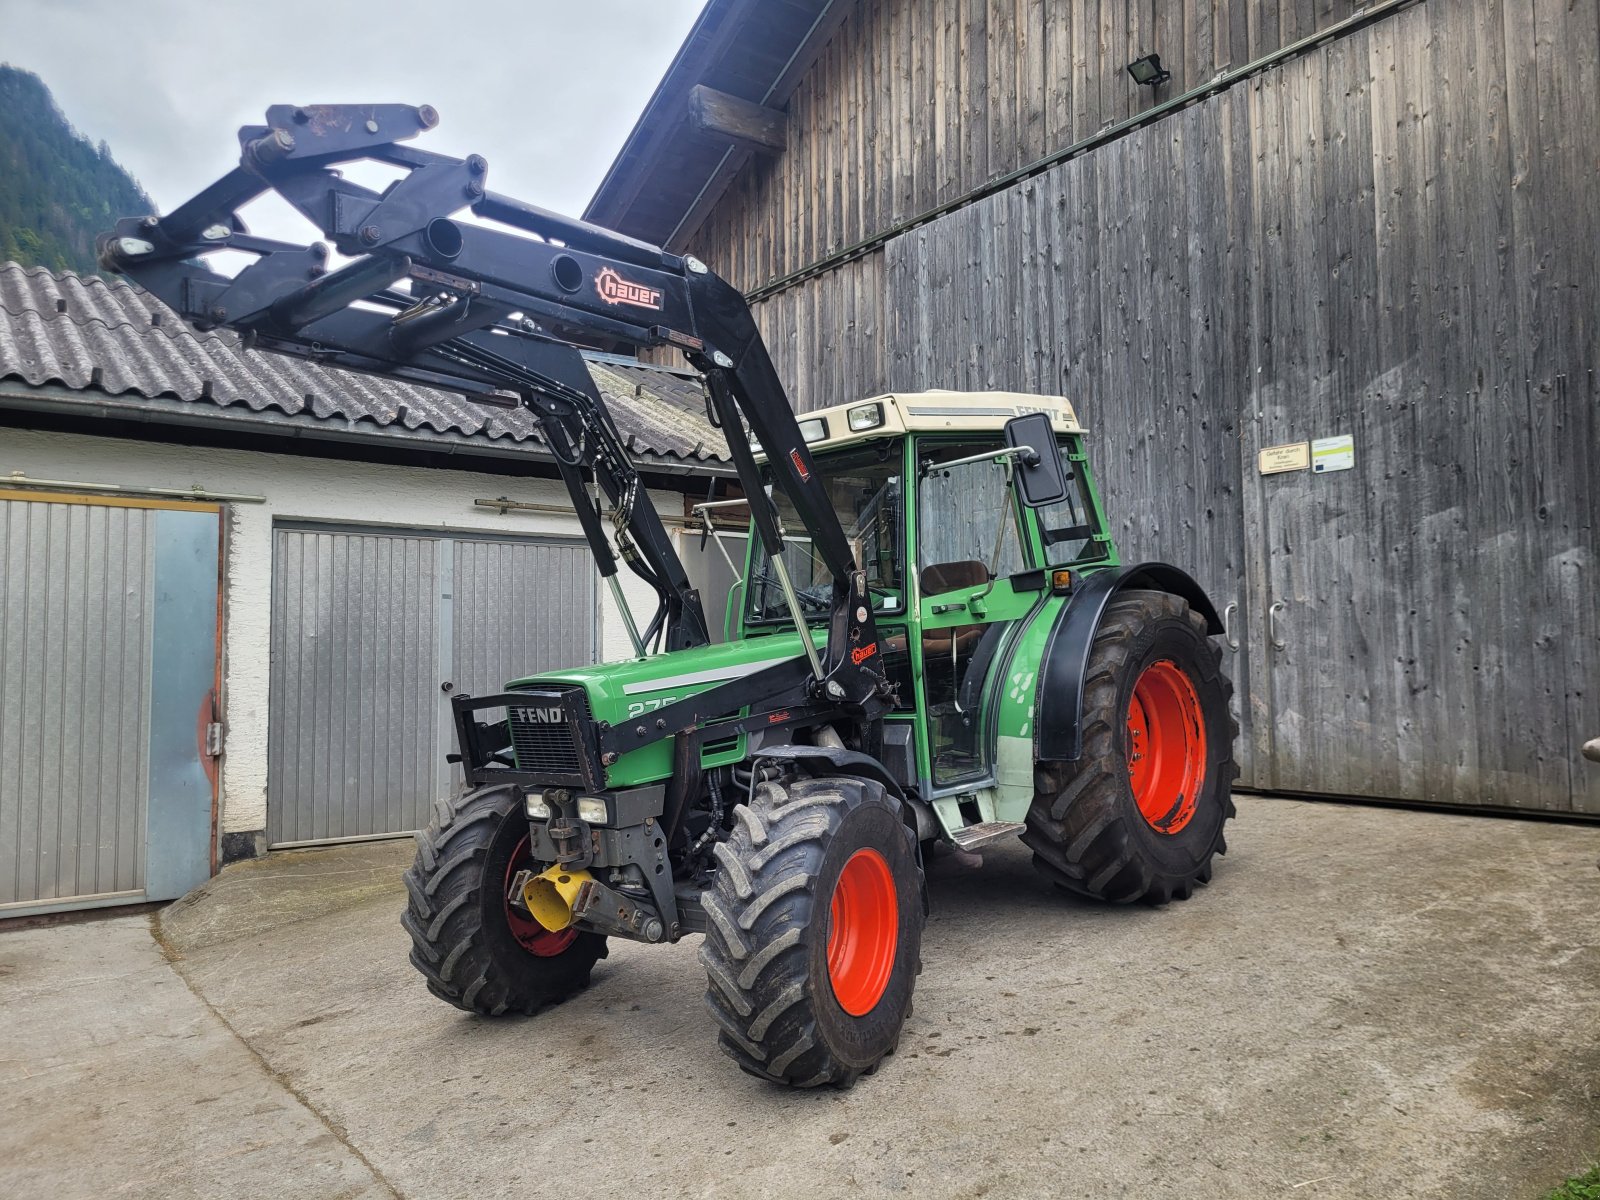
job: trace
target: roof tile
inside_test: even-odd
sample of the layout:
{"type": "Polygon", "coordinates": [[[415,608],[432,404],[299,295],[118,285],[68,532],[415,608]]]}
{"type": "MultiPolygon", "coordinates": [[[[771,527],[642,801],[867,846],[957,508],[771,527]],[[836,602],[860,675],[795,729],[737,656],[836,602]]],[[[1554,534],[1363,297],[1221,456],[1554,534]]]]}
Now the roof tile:
{"type": "MultiPolygon", "coordinates": [[[[74,390],[161,398],[326,420],[369,421],[380,427],[398,426],[447,438],[478,438],[541,446],[536,420],[525,410],[487,407],[453,393],[383,380],[272,353],[246,351],[231,331],[196,333],[153,296],[129,284],[6,263],[0,266],[0,379],[20,379],[32,386],[55,384],[74,390]]],[[[703,393],[696,377],[648,365],[623,365],[591,361],[590,369],[624,438],[637,453],[692,462],[714,462],[726,459],[726,445],[705,422],[703,393]]]]}

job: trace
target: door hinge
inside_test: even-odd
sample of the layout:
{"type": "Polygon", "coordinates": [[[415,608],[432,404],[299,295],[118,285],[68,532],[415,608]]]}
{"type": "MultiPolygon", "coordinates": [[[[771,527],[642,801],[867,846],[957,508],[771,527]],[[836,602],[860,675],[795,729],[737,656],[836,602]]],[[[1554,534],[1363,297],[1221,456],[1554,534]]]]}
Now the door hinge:
{"type": "Polygon", "coordinates": [[[223,725],[219,722],[210,722],[206,728],[204,750],[207,756],[213,758],[221,757],[223,750],[223,725]]]}

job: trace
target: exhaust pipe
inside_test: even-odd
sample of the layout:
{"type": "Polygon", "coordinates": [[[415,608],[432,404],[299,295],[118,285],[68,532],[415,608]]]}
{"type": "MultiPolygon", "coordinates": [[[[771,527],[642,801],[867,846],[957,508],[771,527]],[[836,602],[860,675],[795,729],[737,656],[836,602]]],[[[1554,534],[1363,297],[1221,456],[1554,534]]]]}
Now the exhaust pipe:
{"type": "Polygon", "coordinates": [[[549,931],[558,932],[566,929],[572,924],[574,903],[583,884],[595,882],[587,870],[566,868],[558,865],[549,868],[526,882],[523,889],[523,899],[530,913],[539,924],[549,931]]]}

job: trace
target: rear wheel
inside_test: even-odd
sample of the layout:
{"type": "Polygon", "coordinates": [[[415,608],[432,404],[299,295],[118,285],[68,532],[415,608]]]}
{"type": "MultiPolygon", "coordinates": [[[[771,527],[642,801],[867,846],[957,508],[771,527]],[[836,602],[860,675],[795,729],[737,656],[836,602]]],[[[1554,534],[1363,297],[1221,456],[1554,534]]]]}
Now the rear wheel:
{"type": "Polygon", "coordinates": [[[417,835],[417,857],[404,877],[409,899],[402,923],[414,942],[409,961],[423,974],[432,993],[459,1008],[484,1015],[529,1014],[588,985],[593,964],[607,953],[604,936],[575,930],[549,931],[508,902],[510,883],[517,870],[535,866],[529,854],[528,827],[517,789],[493,787],[464,792],[452,801],[437,801],[433,822],[417,835]]]}
{"type": "Polygon", "coordinates": [[[746,1072],[793,1086],[850,1086],[896,1048],[920,967],[920,940],[925,917],[915,835],[902,818],[899,802],[877,783],[843,776],[760,783],[749,806],[737,806],[735,832],[714,850],[720,866],[714,885],[702,897],[710,925],[700,955],[708,976],[707,1004],[720,1029],[719,1044],[746,1072]]]}
{"type": "Polygon", "coordinates": [[[1228,709],[1233,687],[1221,669],[1221,650],[1208,638],[1204,620],[1180,598],[1163,592],[1132,591],[1119,595],[1107,608],[1090,654],[1084,697],[1082,757],[1076,762],[1040,764],[1036,769],[1036,791],[1022,839],[1034,852],[1036,865],[1049,879],[1074,892],[1116,902],[1184,900],[1211,878],[1213,856],[1225,852],[1224,823],[1235,814],[1230,788],[1238,773],[1232,756],[1237,727],[1228,709]]]}

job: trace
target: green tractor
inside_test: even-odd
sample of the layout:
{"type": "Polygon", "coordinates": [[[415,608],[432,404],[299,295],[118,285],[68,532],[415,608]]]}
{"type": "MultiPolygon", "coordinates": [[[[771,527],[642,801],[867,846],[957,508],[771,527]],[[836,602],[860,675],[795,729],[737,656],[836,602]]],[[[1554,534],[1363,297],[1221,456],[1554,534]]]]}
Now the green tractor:
{"type": "Polygon", "coordinates": [[[538,417],[598,565],[627,624],[635,658],[514,680],[495,695],[453,697],[464,789],[438,804],[406,878],[411,959],[438,998],[481,1015],[530,1014],[585,987],[612,937],[657,944],[697,933],[720,1045],[747,1072],[782,1084],[850,1086],[896,1048],[920,968],[927,856],[1020,837],[1044,876],[1067,891],[1112,902],[1165,904],[1208,882],[1232,807],[1234,725],[1215,609],[1195,580],[1171,565],[1120,563],[1088,468],[1083,429],[1066,399],[998,392],[889,394],[794,417],[743,298],[702,264],[488,191],[482,158],[453,159],[400,145],[438,121],[429,108],[373,105],[269,109],[267,125],[241,130],[242,166],[166,218],[129,218],[101,240],[102,263],[132,276],[198,325],[238,327],[256,347],[464,393],[484,403],[521,405],[538,417]],[[586,369],[582,348],[675,346],[704,376],[709,419],[724,432],[742,493],[695,510],[725,554],[717,523],[747,513],[750,547],[726,606],[720,643],[586,369]],[[251,237],[235,210],[271,187],[321,227],[350,263],[328,272],[325,250],[251,237]],[[381,195],[345,180],[334,164],[373,158],[409,172],[381,195]],[[653,588],[658,603],[641,627],[617,582],[619,560],[653,588]],[[258,261],[232,278],[210,272],[200,257],[210,249],[246,250],[258,261]],[[493,225],[451,219],[463,207],[493,225]]]}
{"type": "MultiPolygon", "coordinates": [[[[1231,805],[1233,727],[1213,608],[1192,580],[1172,567],[1120,565],[1087,466],[1082,429],[1065,399],[997,393],[890,395],[806,415],[800,423],[818,477],[862,569],[878,636],[852,652],[880,662],[893,692],[873,754],[861,753],[832,722],[797,730],[783,696],[752,692],[736,710],[714,703],[689,760],[667,739],[619,756],[592,791],[585,784],[469,790],[438,812],[411,873],[413,958],[439,996],[478,1012],[531,1011],[583,987],[608,935],[655,941],[702,931],[708,1002],[723,1048],[749,1072],[791,1084],[849,1083],[893,1049],[910,1006],[926,906],[922,861],[940,844],[966,852],[1019,835],[1048,879],[1076,893],[1117,902],[1183,900],[1209,879],[1231,805]],[[1016,447],[1043,445],[1057,469],[1017,470],[1016,447]],[[663,803],[672,781],[693,781],[694,798],[674,820],[663,803]],[[557,837],[581,841],[576,859],[557,837]]],[[[777,559],[753,535],[742,579],[729,599],[734,641],[517,680],[508,685],[510,753],[520,769],[545,777],[572,770],[586,724],[635,734],[700,694],[807,660],[794,613],[820,649],[832,611],[832,578],[807,539],[789,535],[777,559]],[[574,706],[578,719],[556,738],[554,716],[574,706]]],[[[785,530],[799,517],[780,500],[785,530]]]]}

